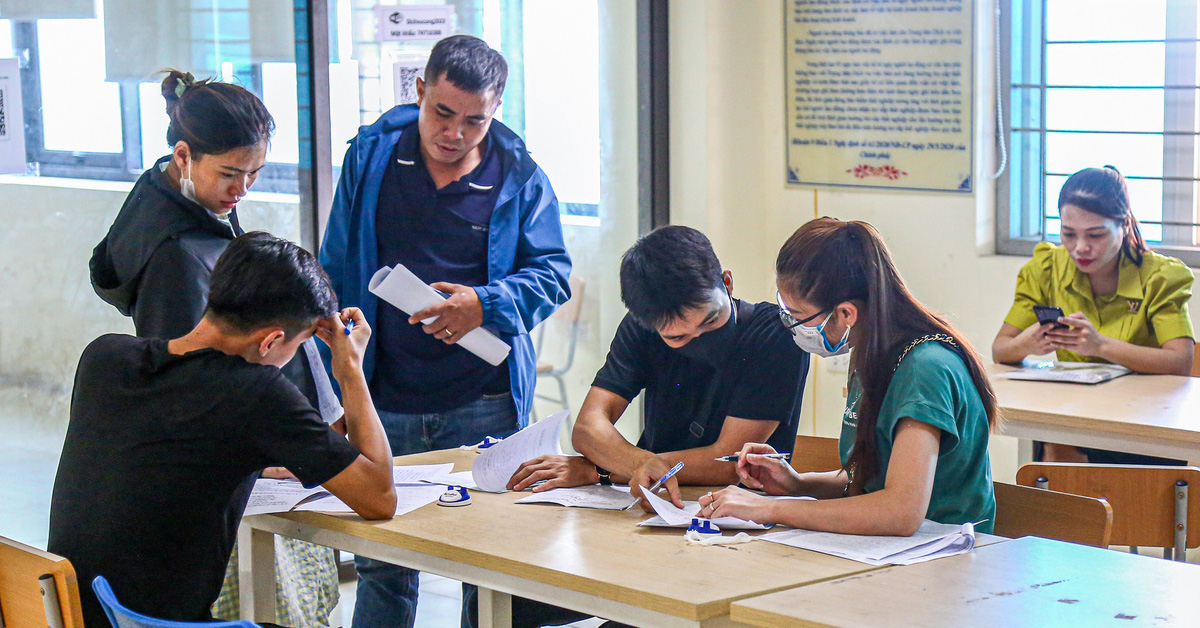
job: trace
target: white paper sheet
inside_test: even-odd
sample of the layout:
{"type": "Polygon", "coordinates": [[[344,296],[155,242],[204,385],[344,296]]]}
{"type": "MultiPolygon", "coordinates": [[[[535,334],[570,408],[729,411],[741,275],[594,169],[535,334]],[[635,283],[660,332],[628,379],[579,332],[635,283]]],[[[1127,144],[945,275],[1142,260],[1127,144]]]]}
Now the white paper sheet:
{"type": "Polygon", "coordinates": [[[324,491],[323,487],[305,488],[299,481],[262,478],[256,481],[244,512],[244,516],[272,513],[288,512],[301,501],[308,497],[324,491]]]}
{"type": "Polygon", "coordinates": [[[519,504],[544,503],[551,503],[571,507],[611,510],[622,510],[636,500],[630,495],[628,486],[615,486],[590,485],[585,486],[566,488],[558,488],[532,494],[515,501],[519,504]]]}
{"type": "MultiPolygon", "coordinates": [[[[700,509],[699,503],[694,501],[685,501],[683,509],[677,508],[669,501],[647,491],[643,491],[646,501],[654,510],[657,516],[640,522],[638,526],[663,527],[679,527],[686,528],[697,514],[700,509]]],[[[723,517],[710,520],[723,530],[760,530],[767,529],[771,526],[761,524],[732,517],[723,517]]]]}
{"type": "Polygon", "coordinates": [[[963,553],[972,550],[975,540],[973,524],[941,524],[926,520],[912,537],[854,535],[791,529],[762,535],[759,539],[838,556],[877,566],[893,564],[905,565],[963,553]]]}
{"type": "Polygon", "coordinates": [[[481,490],[472,477],[472,471],[461,471],[447,474],[443,476],[422,480],[425,482],[443,484],[441,485],[460,486],[472,490],[481,490]]]}
{"type": "Polygon", "coordinates": [[[570,411],[563,410],[539,421],[494,445],[484,450],[475,461],[472,472],[473,479],[482,491],[504,493],[509,480],[522,463],[544,455],[560,454],[559,441],[559,434],[564,421],[570,411]]]}
{"type": "MultiPolygon", "coordinates": [[[[292,511],[353,512],[350,507],[320,486],[308,489],[298,482],[291,480],[260,479],[256,483],[246,510],[245,515],[292,511]],[[298,506],[302,500],[315,498],[298,506]]],[[[400,515],[430,503],[425,493],[408,491],[411,488],[429,489],[436,488],[437,492],[430,491],[434,501],[446,490],[442,486],[420,484],[423,480],[445,476],[453,469],[453,463],[424,465],[401,465],[393,467],[393,480],[396,485],[398,503],[396,515],[400,515]]]]}
{"type": "MultiPolygon", "coordinates": [[[[427,485],[406,484],[396,487],[397,505],[395,516],[400,516],[437,501],[446,490],[444,486],[431,484],[427,485]]],[[[335,496],[328,496],[297,506],[294,511],[312,511],[330,513],[349,513],[354,511],[335,496]]]]}
{"type": "MultiPolygon", "coordinates": [[[[382,267],[376,272],[369,283],[370,292],[406,313],[411,315],[443,302],[445,298],[402,265],[398,264],[394,268],[382,267]]],[[[458,341],[458,345],[494,366],[499,365],[507,356],[511,349],[509,345],[481,326],[469,332],[458,341]]],[[[426,324],[432,323],[436,317],[421,321],[426,324]]]]}

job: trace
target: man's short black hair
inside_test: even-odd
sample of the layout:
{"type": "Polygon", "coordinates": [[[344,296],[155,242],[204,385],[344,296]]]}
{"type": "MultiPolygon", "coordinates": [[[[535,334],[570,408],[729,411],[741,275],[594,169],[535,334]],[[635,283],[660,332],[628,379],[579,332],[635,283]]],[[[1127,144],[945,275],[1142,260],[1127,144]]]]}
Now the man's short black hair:
{"type": "Polygon", "coordinates": [[[491,48],[481,39],[468,35],[454,35],[438,41],[431,53],[424,72],[425,81],[432,84],[444,77],[460,89],[475,94],[482,94],[491,91],[496,99],[504,93],[508,70],[506,60],[499,52],[491,48]]]}
{"type": "Polygon", "coordinates": [[[706,307],[711,299],[713,289],[722,284],[722,268],[708,238],[698,230],[682,226],[663,226],[640,238],[623,256],[620,269],[621,298],[632,316],[643,326],[656,330],[682,317],[686,310],[706,307]]]}
{"type": "Polygon", "coordinates": [[[338,311],[338,302],[325,271],[311,254],[296,244],[264,232],[250,232],[234,239],[217,261],[212,274],[206,314],[242,333],[249,333],[265,327],[280,326],[289,336],[301,333],[312,327],[318,319],[331,316],[338,311]]]}

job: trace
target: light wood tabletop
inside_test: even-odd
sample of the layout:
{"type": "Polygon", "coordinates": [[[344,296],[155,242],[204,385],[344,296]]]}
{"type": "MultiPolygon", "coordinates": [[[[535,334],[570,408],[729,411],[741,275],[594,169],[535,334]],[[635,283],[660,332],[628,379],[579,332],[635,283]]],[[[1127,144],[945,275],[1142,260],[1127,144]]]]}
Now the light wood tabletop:
{"type": "Polygon", "coordinates": [[[1200,460],[1200,378],[1179,376],[1130,374],[1096,385],[1011,380],[994,377],[1014,367],[994,365],[988,367],[1003,419],[999,427],[1002,434],[1023,438],[1187,460],[1200,460]]]}
{"type": "MultiPolygon", "coordinates": [[[[727,626],[730,604],[737,600],[874,569],[868,565],[772,543],[753,543],[729,546],[690,546],[684,541],[681,530],[640,528],[635,525],[648,516],[639,509],[618,511],[572,508],[544,504],[516,505],[512,503],[528,493],[492,494],[472,490],[472,505],[450,509],[432,504],[387,522],[367,522],[355,516],[302,513],[248,517],[243,521],[256,530],[298,538],[470,582],[487,589],[536,599],[636,625],[727,626]]],[[[397,464],[455,463],[455,471],[469,469],[475,452],[448,450],[396,458],[397,464]]],[[[251,539],[260,563],[246,569],[243,579],[269,563],[265,538],[251,539]]],[[[252,594],[256,609],[263,609],[275,597],[252,594]]],[[[685,498],[694,499],[708,489],[685,487],[685,498]]],[[[256,588],[267,584],[256,577],[256,588]]],[[[263,612],[258,619],[269,621],[263,612]]]]}
{"type": "Polygon", "coordinates": [[[965,554],[905,567],[894,567],[733,603],[732,619],[746,624],[779,628],[820,626],[839,627],[916,625],[935,627],[982,626],[997,627],[1074,626],[1200,626],[1200,566],[1026,536],[1013,541],[987,546],[965,554]]]}

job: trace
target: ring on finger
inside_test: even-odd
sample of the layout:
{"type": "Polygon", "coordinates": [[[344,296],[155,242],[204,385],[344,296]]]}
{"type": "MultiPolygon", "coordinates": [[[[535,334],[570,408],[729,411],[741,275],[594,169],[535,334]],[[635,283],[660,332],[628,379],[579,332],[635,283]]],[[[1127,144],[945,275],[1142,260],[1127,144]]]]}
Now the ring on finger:
{"type": "Polygon", "coordinates": [[[447,328],[443,330],[446,334],[446,338],[453,336],[454,332],[453,332],[447,328]]]}

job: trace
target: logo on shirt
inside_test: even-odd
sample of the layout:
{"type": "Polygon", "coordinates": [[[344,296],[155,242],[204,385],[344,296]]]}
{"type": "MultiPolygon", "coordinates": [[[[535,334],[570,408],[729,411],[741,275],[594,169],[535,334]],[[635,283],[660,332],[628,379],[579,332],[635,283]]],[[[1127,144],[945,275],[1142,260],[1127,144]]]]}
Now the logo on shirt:
{"type": "Polygon", "coordinates": [[[849,407],[847,407],[844,412],[843,421],[843,425],[853,428],[857,428],[858,415],[857,411],[853,410],[849,407]]]}
{"type": "Polygon", "coordinates": [[[1133,314],[1138,312],[1139,308],[1140,308],[1141,302],[1136,300],[1126,300],[1129,308],[1129,313],[1133,314]]]}

